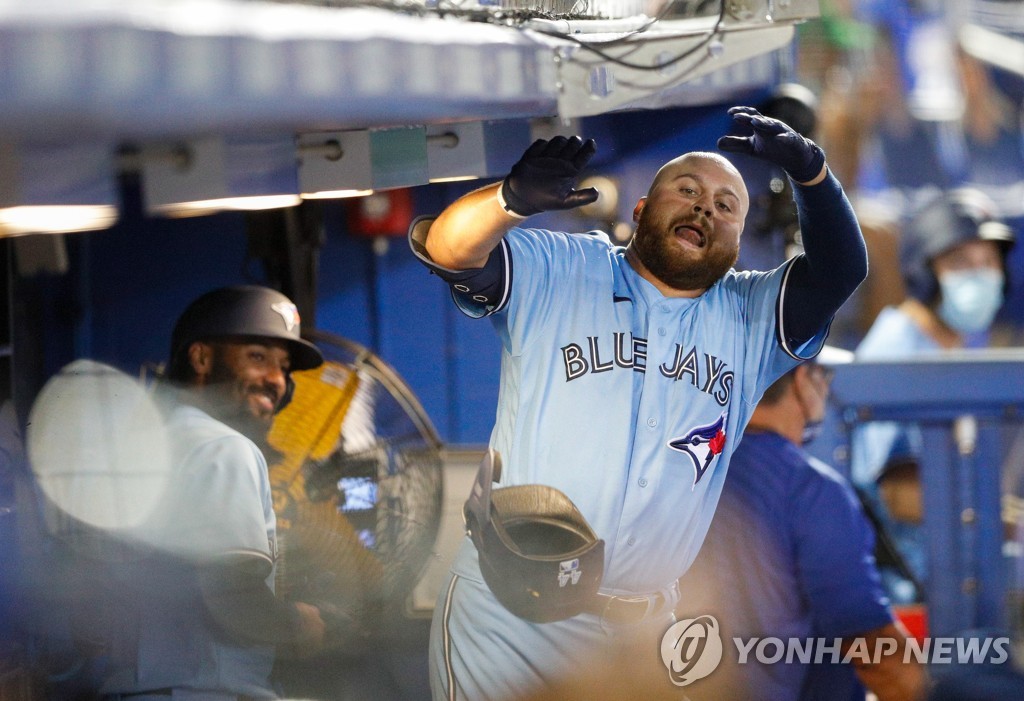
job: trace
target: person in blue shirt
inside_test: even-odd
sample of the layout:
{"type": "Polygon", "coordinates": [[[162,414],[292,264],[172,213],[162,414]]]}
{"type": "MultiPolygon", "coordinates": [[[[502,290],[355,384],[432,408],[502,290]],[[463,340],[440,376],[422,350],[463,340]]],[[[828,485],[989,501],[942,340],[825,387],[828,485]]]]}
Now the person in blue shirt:
{"type": "Polygon", "coordinates": [[[839,649],[844,656],[859,637],[873,652],[879,639],[893,640],[893,653],[870,660],[856,653],[848,664],[827,654],[820,663],[761,663],[751,654],[743,664],[736,645],[724,645],[722,662],[712,674],[695,682],[688,691],[691,698],[790,701],[864,701],[866,686],[881,701],[922,699],[927,676],[921,664],[902,661],[907,635],[892,614],[873,558],[874,534],[851,484],[835,470],[802,450],[824,418],[832,364],[851,359],[852,353],[828,346],[815,358],[787,372],[768,389],[755,410],[733,457],[716,513],[697,559],[680,581],[679,619],[712,614],[720,623],[723,640],[762,638],[843,640],[839,649]]]}
{"type": "MultiPolygon", "coordinates": [[[[542,211],[570,209],[596,200],[596,190],[575,188],[581,173],[597,149],[593,140],[559,137],[531,144],[503,182],[477,189],[448,206],[424,232],[414,226],[409,241],[419,258],[451,287],[455,302],[467,315],[490,319],[502,343],[502,368],[496,419],[489,446],[503,457],[500,487],[537,484],[553,487],[569,498],[605,545],[599,607],[559,620],[533,622],[508,611],[484,582],[476,546],[466,538],[442,587],[431,627],[430,672],[434,699],[515,700],[625,664],[634,679],[661,684],[667,698],[680,698],[680,690],[659,651],[672,628],[678,578],[692,563],[710,523],[736,442],[764,389],[801,360],[814,356],[824,342],[833,315],[866,275],[866,254],[855,216],[821,149],[788,126],[749,107],[730,108],[736,130],[718,140],[719,150],[762,158],[782,168],[792,182],[806,252],[767,272],[734,270],[750,200],[746,185],[736,166],[719,152],[684,153],[663,165],[634,209],[635,233],[627,246],[614,246],[603,232],[571,233],[528,227],[523,220],[542,211]]],[[[567,558],[563,586],[590,580],[567,558]]],[[[595,698],[578,690],[561,698],[595,698]]]]}

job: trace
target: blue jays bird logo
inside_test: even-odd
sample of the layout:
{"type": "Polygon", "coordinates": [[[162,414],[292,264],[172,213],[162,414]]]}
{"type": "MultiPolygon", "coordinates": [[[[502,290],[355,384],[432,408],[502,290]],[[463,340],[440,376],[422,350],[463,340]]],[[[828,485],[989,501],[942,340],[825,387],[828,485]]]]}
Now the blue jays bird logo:
{"type": "Polygon", "coordinates": [[[271,305],[271,309],[280,315],[284,321],[287,330],[291,331],[300,325],[300,315],[295,304],[284,302],[277,302],[271,305]]]}
{"type": "Polygon", "coordinates": [[[716,421],[710,424],[696,427],[687,432],[684,436],[670,440],[667,445],[673,449],[685,453],[691,458],[695,471],[695,476],[692,488],[698,483],[710,466],[715,457],[723,452],[726,441],[725,423],[728,413],[722,413],[716,421]]]}

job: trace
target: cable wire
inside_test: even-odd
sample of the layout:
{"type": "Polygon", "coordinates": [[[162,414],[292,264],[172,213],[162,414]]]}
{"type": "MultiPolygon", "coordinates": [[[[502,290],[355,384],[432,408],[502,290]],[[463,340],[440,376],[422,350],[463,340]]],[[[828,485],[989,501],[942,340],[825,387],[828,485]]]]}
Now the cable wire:
{"type": "MultiPolygon", "coordinates": [[[[660,71],[685,59],[709,45],[719,33],[725,12],[724,0],[721,0],[719,12],[715,24],[701,42],[687,50],[667,60],[653,65],[633,63],[612,55],[598,48],[594,44],[578,37],[558,32],[535,30],[544,34],[569,40],[610,63],[627,68],[640,71],[660,71]]],[[[632,33],[628,38],[632,37],[649,27],[650,23],[632,33]]],[[[692,68],[697,68],[706,58],[692,68]]],[[[618,40],[625,41],[625,37],[618,40]]]]}
{"type": "MultiPolygon", "coordinates": [[[[460,5],[469,0],[438,0],[436,8],[429,8],[415,3],[390,0],[321,0],[311,3],[334,7],[371,7],[422,16],[433,15],[441,17],[450,16],[502,26],[513,26],[518,29],[524,29],[520,25],[535,19],[560,20],[588,20],[596,17],[570,13],[560,14],[542,10],[512,9],[465,8],[460,5]]],[[[653,65],[634,63],[608,53],[599,47],[610,47],[628,43],[660,22],[683,0],[669,0],[659,12],[640,26],[612,39],[602,40],[589,40],[560,31],[532,28],[537,33],[569,41],[611,63],[626,68],[639,71],[660,71],[689,57],[707,46],[719,35],[725,12],[725,0],[719,0],[719,9],[715,24],[701,42],[676,56],[653,65]]],[[[703,60],[691,69],[703,64],[703,60]]]]}

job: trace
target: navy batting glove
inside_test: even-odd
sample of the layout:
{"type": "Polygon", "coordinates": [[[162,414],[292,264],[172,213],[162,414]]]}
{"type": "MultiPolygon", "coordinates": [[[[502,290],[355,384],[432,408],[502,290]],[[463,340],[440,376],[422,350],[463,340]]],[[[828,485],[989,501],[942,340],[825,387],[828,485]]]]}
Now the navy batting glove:
{"type": "Polygon", "coordinates": [[[574,189],[580,174],[597,150],[593,139],[583,140],[577,136],[570,137],[557,136],[549,141],[539,139],[529,147],[502,183],[499,200],[505,209],[512,214],[524,217],[544,211],[570,209],[594,202],[599,198],[596,188],[574,189]]]}
{"type": "Polygon", "coordinates": [[[808,182],[818,176],[825,162],[825,153],[814,142],[802,136],[782,121],[763,116],[756,109],[749,107],[732,107],[727,111],[748,135],[742,136],[723,136],[716,142],[721,151],[745,154],[760,158],[781,167],[795,182],[808,182]]]}

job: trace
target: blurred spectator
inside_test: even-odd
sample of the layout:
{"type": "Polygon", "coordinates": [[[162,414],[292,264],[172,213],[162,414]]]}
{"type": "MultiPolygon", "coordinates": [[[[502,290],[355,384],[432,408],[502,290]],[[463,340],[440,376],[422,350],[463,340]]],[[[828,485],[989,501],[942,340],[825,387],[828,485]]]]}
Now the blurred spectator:
{"type": "MultiPolygon", "coordinates": [[[[895,254],[899,233],[908,215],[941,192],[962,186],[981,189],[995,202],[1005,222],[1019,232],[1024,226],[1024,141],[1021,137],[1020,116],[1023,84],[976,57],[992,50],[984,45],[985,35],[963,31],[964,14],[936,2],[871,0],[855,3],[838,0],[827,0],[821,4],[822,19],[800,28],[799,78],[820,96],[818,141],[829,155],[830,167],[843,182],[853,183],[851,199],[857,212],[869,251],[870,274],[852,301],[859,314],[857,325],[863,335],[881,309],[903,299],[895,254]]],[[[999,315],[998,345],[1009,345],[1024,337],[1024,285],[1017,283],[1006,291],[1011,301],[999,315]]],[[[1024,256],[1019,253],[1008,262],[1012,271],[1024,270],[1024,256]]],[[[989,13],[990,31],[1000,31],[998,13],[989,13]]]]}
{"type": "MultiPolygon", "coordinates": [[[[980,191],[959,188],[923,206],[905,228],[902,238],[902,264],[908,296],[900,305],[884,308],[857,349],[857,358],[864,360],[896,359],[936,351],[987,345],[988,331],[1002,303],[1008,284],[1006,258],[1015,241],[1014,232],[997,218],[994,204],[980,191]]],[[[856,429],[853,440],[852,475],[855,483],[876,494],[882,505],[881,513],[909,567],[919,581],[925,580],[926,568],[922,529],[922,508],[918,461],[922,440],[916,427],[892,422],[874,422],[856,429]]],[[[894,582],[890,591],[898,603],[913,600],[919,596],[907,582],[894,582]]]]}

